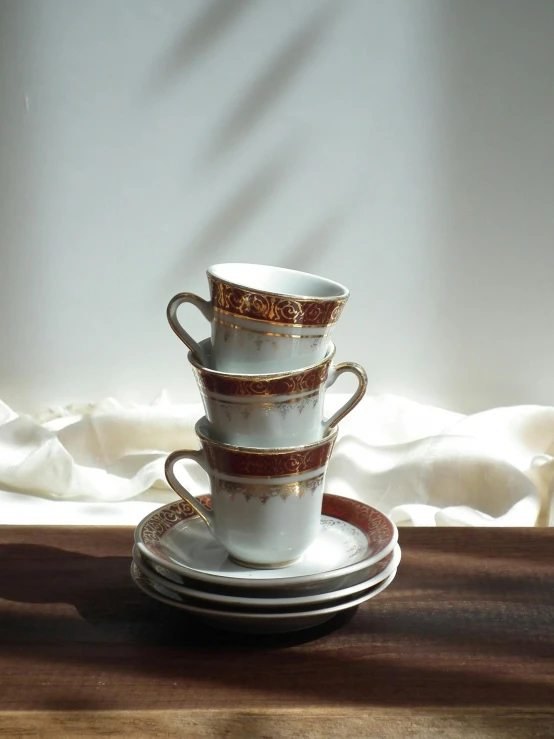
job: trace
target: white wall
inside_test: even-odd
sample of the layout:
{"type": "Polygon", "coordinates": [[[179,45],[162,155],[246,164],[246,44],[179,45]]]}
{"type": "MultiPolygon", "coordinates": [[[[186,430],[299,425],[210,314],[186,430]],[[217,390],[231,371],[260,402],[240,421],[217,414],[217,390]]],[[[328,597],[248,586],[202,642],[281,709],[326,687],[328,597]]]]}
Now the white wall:
{"type": "MultiPolygon", "coordinates": [[[[19,408],[113,396],[148,402],[165,386],[176,399],[197,399],[184,348],[166,325],[165,305],[174,292],[191,289],[206,295],[205,266],[220,261],[258,261],[318,272],[347,284],[353,293],[336,332],[339,359],[360,361],[368,369],[372,391],[388,391],[462,410],[514,403],[554,402],[554,342],[551,338],[554,261],[554,3],[547,0],[151,0],[0,0],[0,398],[19,408]]],[[[200,336],[207,327],[191,310],[191,323],[200,336]]]]}

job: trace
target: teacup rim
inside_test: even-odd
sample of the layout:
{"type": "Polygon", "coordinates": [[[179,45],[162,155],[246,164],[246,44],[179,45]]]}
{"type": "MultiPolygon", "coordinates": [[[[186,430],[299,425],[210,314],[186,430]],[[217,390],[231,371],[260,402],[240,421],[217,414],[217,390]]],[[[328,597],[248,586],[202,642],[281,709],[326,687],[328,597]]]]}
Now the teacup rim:
{"type": "Polygon", "coordinates": [[[261,294],[274,296],[284,298],[314,302],[344,302],[350,297],[350,290],[341,283],[326,277],[312,273],[278,266],[257,263],[239,262],[224,262],[209,266],[206,270],[207,277],[237,288],[261,294]],[[249,267],[264,267],[279,271],[317,279],[327,284],[338,288],[338,294],[322,297],[310,295],[305,295],[297,293],[278,292],[259,288],[222,277],[214,273],[214,270],[231,265],[249,267]]]}
{"type": "Polygon", "coordinates": [[[323,438],[307,444],[284,447],[274,447],[268,448],[239,445],[234,445],[226,442],[222,442],[211,438],[201,431],[199,427],[210,423],[204,414],[195,424],[195,433],[200,442],[204,442],[208,444],[228,451],[260,455],[271,456],[304,451],[317,448],[326,444],[335,442],[337,437],[339,428],[338,426],[332,427],[329,431],[323,438]]]}
{"type": "MultiPolygon", "coordinates": [[[[330,340],[328,351],[323,359],[317,362],[298,369],[269,373],[240,373],[224,372],[202,365],[195,356],[192,350],[188,350],[187,357],[190,364],[198,371],[214,376],[227,379],[251,381],[259,380],[262,381],[269,381],[291,377],[295,377],[314,370],[324,364],[332,362],[336,354],[336,345],[330,340]]],[[[200,341],[199,344],[203,349],[206,342],[211,342],[210,336],[200,341]]]]}

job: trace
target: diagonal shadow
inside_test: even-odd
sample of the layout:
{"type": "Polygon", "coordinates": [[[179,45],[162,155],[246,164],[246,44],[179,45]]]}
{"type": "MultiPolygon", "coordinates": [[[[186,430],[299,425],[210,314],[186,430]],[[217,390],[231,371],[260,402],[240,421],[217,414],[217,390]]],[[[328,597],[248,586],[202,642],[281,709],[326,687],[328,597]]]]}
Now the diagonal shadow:
{"type": "MultiPolygon", "coordinates": [[[[429,706],[443,703],[450,706],[481,705],[515,705],[530,707],[550,704],[554,678],[549,660],[552,654],[552,610],[547,608],[541,630],[528,632],[525,613],[512,613],[491,602],[491,610],[478,605],[464,613],[451,610],[439,617],[435,602],[418,604],[410,594],[412,577],[407,571],[401,576],[405,582],[380,598],[380,606],[367,605],[342,633],[334,631],[338,624],[281,638],[226,634],[215,631],[169,607],[150,600],[129,584],[124,586],[116,570],[130,563],[127,558],[107,558],[89,567],[87,560],[73,563],[65,552],[59,564],[67,568],[58,578],[58,593],[47,578],[34,578],[39,592],[22,578],[5,580],[1,596],[21,602],[51,603],[58,598],[75,606],[81,618],[60,617],[53,609],[33,613],[4,610],[0,640],[5,654],[16,654],[17,663],[43,673],[54,660],[76,673],[101,671],[122,683],[131,680],[134,686],[161,679],[181,682],[190,673],[209,690],[220,691],[232,674],[233,686],[251,701],[262,691],[280,701],[293,699],[300,689],[310,702],[360,706],[429,706]],[[316,643],[308,654],[299,646],[323,636],[335,641],[316,643]],[[101,582],[99,564],[113,571],[101,582]],[[407,589],[410,608],[397,601],[407,589]],[[227,670],[214,669],[224,653],[227,670]],[[504,621],[502,633],[495,632],[504,621]],[[361,642],[372,648],[360,649],[361,642]],[[73,582],[68,588],[67,575],[73,582]]],[[[81,708],[81,691],[55,696],[58,709],[81,708]]],[[[180,705],[186,688],[186,679],[181,690],[174,691],[164,704],[180,705]]],[[[21,693],[22,708],[32,704],[32,697],[21,693]]],[[[30,553],[22,550],[16,553],[23,558],[30,553]]],[[[156,693],[152,693],[152,707],[156,706],[156,693]]],[[[134,704],[134,697],[121,699],[134,704]]]]}
{"type": "Polygon", "coordinates": [[[331,214],[322,217],[294,244],[286,261],[288,268],[303,271],[310,271],[321,259],[323,253],[331,250],[336,244],[336,240],[344,226],[345,216],[345,209],[337,209],[331,214]]]}
{"type": "Polygon", "coordinates": [[[337,245],[337,240],[348,219],[363,200],[363,189],[357,189],[348,199],[337,205],[330,212],[325,214],[302,235],[291,248],[287,257],[286,267],[303,271],[310,271],[321,260],[323,253],[333,250],[337,245]]]}
{"type": "MultiPolygon", "coordinates": [[[[477,557],[485,560],[491,556],[491,544],[489,538],[482,537],[482,529],[466,527],[449,527],[448,541],[431,533],[434,529],[426,527],[415,527],[410,529],[404,528],[400,529],[400,544],[404,544],[403,538],[409,542],[410,551],[425,552],[439,557],[452,554],[454,550],[459,562],[468,557],[477,557]]],[[[531,563],[536,565],[554,566],[554,529],[541,530],[539,537],[535,528],[511,527],[501,528],[495,527],[494,532],[494,558],[509,557],[513,562],[531,563]],[[513,545],[517,540],[517,546],[513,545]]]]}
{"type": "Polygon", "coordinates": [[[210,49],[225,32],[249,6],[254,5],[254,0],[213,0],[191,24],[186,27],[178,39],[158,63],[153,72],[148,88],[152,92],[157,92],[178,77],[181,77],[189,71],[191,66],[208,53],[210,49]]]}
{"type": "Polygon", "coordinates": [[[289,251],[286,258],[286,267],[302,271],[310,271],[320,262],[324,252],[330,252],[337,248],[337,242],[348,220],[361,205],[367,204],[368,196],[363,180],[350,187],[350,193],[334,204],[333,208],[328,208],[315,223],[310,226],[298,239],[289,251]]]}
{"type": "Polygon", "coordinates": [[[366,604],[342,632],[334,631],[339,623],[292,635],[261,637],[220,633],[174,609],[150,600],[136,589],[129,579],[129,556],[96,557],[39,545],[11,544],[0,546],[2,561],[10,563],[0,574],[0,643],[5,661],[13,658],[18,668],[10,679],[18,709],[36,707],[37,694],[53,708],[79,709],[91,698],[80,689],[68,690],[66,681],[57,679],[20,689],[30,672],[39,680],[53,668],[70,670],[78,681],[100,670],[111,684],[132,685],[133,691],[113,697],[111,685],[95,694],[91,706],[96,709],[117,704],[127,708],[160,707],[156,691],[140,690],[156,681],[172,681],[175,688],[162,698],[166,708],[186,703],[189,674],[208,691],[221,692],[231,679],[239,701],[254,706],[270,693],[279,704],[295,702],[300,692],[311,704],[368,707],[374,705],[395,707],[516,705],[529,708],[551,705],[554,676],[551,660],[554,650],[551,599],[540,596],[536,608],[508,609],[496,599],[503,585],[489,581],[490,594],[469,604],[453,587],[443,596],[444,606],[435,598],[425,601],[412,593],[421,584],[422,566],[408,556],[395,585],[374,604],[366,604]],[[306,651],[302,645],[318,638],[323,640],[306,651]],[[226,671],[219,669],[223,653],[226,671]],[[75,610],[55,604],[70,604],[75,610]]]}
{"type": "Polygon", "coordinates": [[[255,214],[265,206],[291,171],[297,160],[298,145],[291,145],[285,151],[280,150],[267,161],[256,169],[242,185],[189,243],[186,250],[187,260],[198,258],[203,263],[213,263],[216,254],[247,227],[255,214]]]}
{"type": "Polygon", "coordinates": [[[336,14],[337,5],[328,4],[306,23],[266,66],[257,77],[216,134],[206,156],[207,163],[214,163],[247,136],[286,90],[289,84],[311,57],[323,37],[332,19],[336,14]]]}
{"type": "Polygon", "coordinates": [[[239,648],[272,650],[306,643],[331,632],[352,619],[356,609],[341,611],[330,621],[303,631],[278,634],[235,633],[217,629],[186,613],[151,599],[140,591],[132,581],[130,573],[131,556],[125,556],[95,556],[36,544],[2,544],[0,549],[5,561],[9,561],[17,575],[10,574],[7,568],[0,572],[0,600],[32,604],[72,604],[84,620],[77,620],[61,613],[39,615],[41,626],[37,631],[37,617],[31,613],[16,613],[0,609],[0,645],[41,641],[52,643],[60,637],[65,641],[122,643],[128,640],[149,645],[178,645],[200,649],[215,646],[232,650],[239,648]],[[192,632],[182,627],[188,621],[195,625],[192,632]]]}

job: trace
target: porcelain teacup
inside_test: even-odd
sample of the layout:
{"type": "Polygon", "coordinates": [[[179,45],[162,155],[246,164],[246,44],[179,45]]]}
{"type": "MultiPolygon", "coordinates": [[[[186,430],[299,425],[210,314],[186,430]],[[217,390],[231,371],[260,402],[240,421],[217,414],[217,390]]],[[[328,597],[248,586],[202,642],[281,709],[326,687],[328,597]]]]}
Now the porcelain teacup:
{"type": "Polygon", "coordinates": [[[182,292],[173,297],[167,306],[167,318],[176,335],[186,344],[201,364],[222,372],[237,373],[271,373],[297,369],[317,363],[324,359],[327,353],[333,329],[349,296],[349,291],[341,284],[319,276],[283,268],[252,264],[230,263],[211,266],[207,270],[211,299],[205,300],[194,293],[182,292]],[[183,328],[177,317],[177,309],[184,303],[194,304],[211,324],[211,339],[212,353],[208,360],[202,346],[183,328]]]}
{"type": "MultiPolygon", "coordinates": [[[[211,425],[210,433],[215,440],[243,446],[254,446],[266,448],[305,444],[322,439],[360,402],[367,388],[367,375],[361,366],[351,362],[335,363],[335,347],[331,342],[326,358],[317,364],[284,373],[240,375],[213,370],[200,364],[191,351],[187,354],[201,394],[206,416],[211,425]],[[324,404],[327,391],[342,373],[353,373],[359,382],[352,395],[332,417],[324,419],[324,404]]],[[[211,353],[211,344],[208,338],[200,343],[202,350],[209,359],[211,353]]]]}
{"type": "Polygon", "coordinates": [[[172,489],[199,514],[217,541],[225,548],[232,559],[245,566],[259,568],[277,568],[289,565],[298,560],[316,538],[319,528],[326,470],[337,433],[336,427],[323,439],[309,444],[290,447],[269,449],[235,446],[215,441],[210,435],[207,419],[202,417],[194,427],[201,445],[201,450],[180,450],[169,455],[165,464],[166,477],[172,489]],[[209,474],[213,508],[209,510],[180,483],[175,474],[175,464],[182,459],[194,460],[209,474]]]}

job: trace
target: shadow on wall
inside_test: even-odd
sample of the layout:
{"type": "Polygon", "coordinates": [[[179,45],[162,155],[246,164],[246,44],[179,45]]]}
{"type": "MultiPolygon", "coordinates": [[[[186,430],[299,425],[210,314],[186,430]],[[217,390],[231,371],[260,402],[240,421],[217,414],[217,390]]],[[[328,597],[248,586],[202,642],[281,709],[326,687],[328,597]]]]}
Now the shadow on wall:
{"type": "Polygon", "coordinates": [[[241,185],[227,202],[221,203],[211,217],[201,228],[195,237],[187,243],[184,253],[185,264],[172,265],[171,271],[182,270],[184,266],[190,267],[191,263],[196,263],[204,269],[207,264],[215,263],[230,240],[240,235],[248,226],[251,220],[268,204],[281,185],[291,174],[298,157],[299,145],[292,143],[272,156],[255,170],[241,185]]]}
{"type": "Polygon", "coordinates": [[[359,181],[355,187],[351,187],[351,193],[346,197],[342,196],[341,201],[329,212],[325,212],[318,220],[296,239],[286,256],[286,267],[302,271],[311,271],[326,253],[330,253],[337,248],[337,244],[342,232],[349,220],[366,201],[368,196],[364,183],[359,181]]]}
{"type": "Polygon", "coordinates": [[[304,271],[310,271],[324,253],[333,249],[344,225],[349,208],[343,207],[338,207],[331,213],[322,217],[296,241],[286,258],[286,264],[288,268],[304,271]]]}
{"type": "MultiPolygon", "coordinates": [[[[257,74],[247,90],[228,115],[215,135],[202,164],[218,165],[221,158],[242,141],[271,109],[316,51],[337,12],[339,6],[328,1],[316,11],[284,45],[280,51],[257,74]]],[[[182,79],[190,72],[192,66],[209,52],[246,10],[255,5],[254,0],[216,0],[190,24],[185,29],[175,44],[160,61],[154,70],[146,90],[151,94],[160,94],[169,84],[182,79]]]]}
{"type": "Polygon", "coordinates": [[[316,51],[336,14],[336,5],[326,4],[305,23],[256,77],[250,87],[237,103],[216,134],[206,156],[206,162],[213,165],[245,138],[271,109],[316,51]]]}
{"type": "Polygon", "coordinates": [[[193,65],[208,53],[211,48],[239,18],[244,11],[255,4],[255,0],[215,0],[191,23],[187,25],[178,39],[156,66],[147,87],[148,94],[157,94],[169,84],[182,79],[184,75],[188,73],[193,65]]]}
{"type": "MultiPolygon", "coordinates": [[[[338,4],[326,3],[307,20],[257,74],[244,94],[236,103],[215,134],[205,154],[203,165],[215,166],[247,137],[269,113],[316,51],[337,12],[338,4]]],[[[285,181],[291,177],[296,164],[300,160],[302,148],[298,140],[278,150],[249,174],[226,202],[220,203],[211,216],[186,245],[184,261],[172,266],[171,271],[199,267],[203,269],[206,264],[217,262],[230,241],[247,229],[253,218],[268,206],[285,181]]],[[[206,54],[209,50],[241,16],[253,4],[252,0],[217,0],[186,28],[175,45],[160,62],[153,75],[150,86],[159,89],[189,72],[192,64],[206,54]]],[[[316,257],[321,257],[322,251],[332,247],[345,219],[350,206],[338,206],[331,215],[326,214],[300,238],[287,257],[287,265],[297,269],[309,269],[316,257]]]]}

